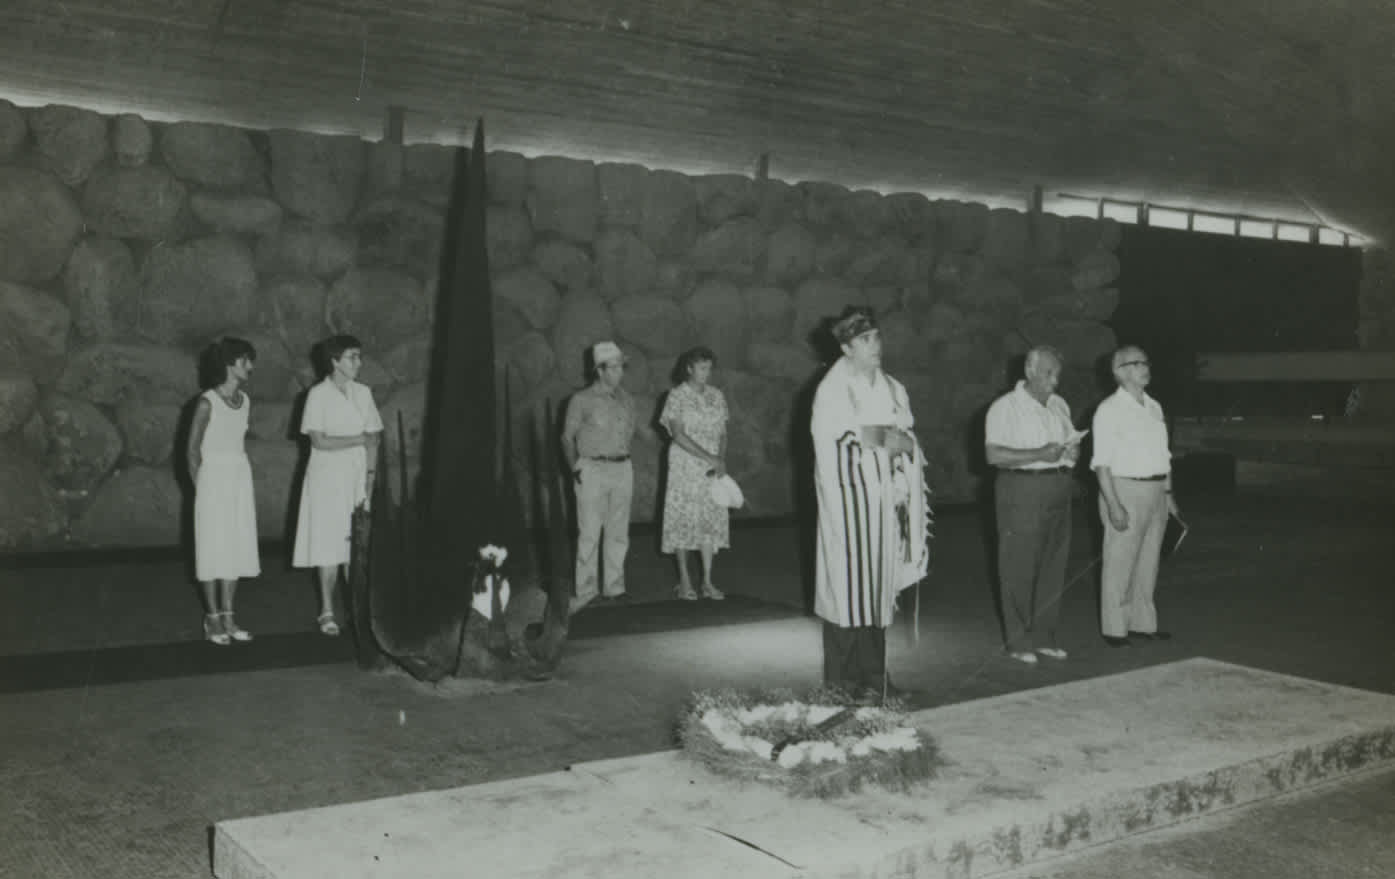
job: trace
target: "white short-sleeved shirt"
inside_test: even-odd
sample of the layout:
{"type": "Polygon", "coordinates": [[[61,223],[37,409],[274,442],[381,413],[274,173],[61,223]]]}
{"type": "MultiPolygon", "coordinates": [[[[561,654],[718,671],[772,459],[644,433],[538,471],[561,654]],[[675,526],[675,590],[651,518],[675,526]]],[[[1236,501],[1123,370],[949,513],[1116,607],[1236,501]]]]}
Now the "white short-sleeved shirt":
{"type": "Polygon", "coordinates": [[[1115,477],[1142,478],[1168,474],[1172,468],[1163,408],[1156,400],[1145,394],[1141,403],[1121,387],[1098,405],[1093,421],[1094,452],[1091,464],[1092,469],[1107,467],[1115,477]]]}
{"type": "MultiPolygon", "coordinates": [[[[1069,406],[1063,398],[1055,394],[1050,395],[1045,404],[1040,403],[1027,391],[1025,381],[1019,380],[1014,390],[1003,395],[993,402],[988,411],[985,424],[985,444],[1012,449],[1034,449],[1050,443],[1065,443],[1074,431],[1069,406]]],[[[1040,461],[1013,466],[1013,469],[1054,469],[1063,465],[1061,461],[1048,462],[1040,461]]]]}

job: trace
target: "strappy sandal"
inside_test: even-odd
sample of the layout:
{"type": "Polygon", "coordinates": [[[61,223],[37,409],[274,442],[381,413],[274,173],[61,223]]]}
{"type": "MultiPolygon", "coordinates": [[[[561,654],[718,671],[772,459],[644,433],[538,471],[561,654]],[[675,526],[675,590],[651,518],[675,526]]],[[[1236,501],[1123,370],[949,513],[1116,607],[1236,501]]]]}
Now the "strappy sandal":
{"type": "Polygon", "coordinates": [[[725,594],[715,586],[710,584],[706,584],[701,587],[700,592],[701,597],[706,599],[720,601],[725,598],[725,594]]]}
{"type": "Polygon", "coordinates": [[[203,631],[205,639],[217,646],[230,646],[232,639],[222,627],[220,620],[220,614],[205,614],[203,622],[203,631]]]}
{"type": "Polygon", "coordinates": [[[333,613],[325,613],[317,616],[317,622],[319,630],[324,635],[333,637],[340,635],[340,628],[335,619],[333,613]]]}
{"type": "Polygon", "coordinates": [[[224,618],[223,628],[226,634],[230,637],[232,641],[241,642],[247,642],[253,640],[252,634],[246,630],[239,627],[235,622],[231,610],[218,615],[224,618]]]}
{"type": "Polygon", "coordinates": [[[696,601],[698,598],[698,594],[690,585],[685,587],[682,583],[675,587],[674,591],[676,598],[686,601],[696,601]]]}

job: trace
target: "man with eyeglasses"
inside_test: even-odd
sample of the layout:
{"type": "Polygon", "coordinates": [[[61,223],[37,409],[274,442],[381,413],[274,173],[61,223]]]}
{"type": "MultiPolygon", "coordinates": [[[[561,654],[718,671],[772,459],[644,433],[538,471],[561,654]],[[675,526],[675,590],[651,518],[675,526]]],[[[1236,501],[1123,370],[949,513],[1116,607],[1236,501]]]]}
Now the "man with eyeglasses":
{"type": "Polygon", "coordinates": [[[1144,391],[1150,380],[1150,362],[1139,347],[1127,346],[1114,352],[1111,369],[1119,388],[1099,405],[1093,418],[1094,452],[1091,465],[1097,474],[1100,492],[1099,507],[1104,526],[1102,565],[1101,632],[1110,647],[1127,647],[1136,640],[1166,640],[1172,636],[1158,627],[1154,595],[1161,545],[1169,515],[1180,515],[1172,492],[1171,459],[1163,408],[1144,391]]]}
{"type": "Polygon", "coordinates": [[[634,399],[621,385],[625,364],[624,354],[613,341],[601,341],[591,348],[595,377],[588,387],[576,393],[567,407],[562,436],[563,453],[572,472],[575,485],[578,534],[575,568],[575,593],[568,610],[574,614],[597,599],[618,600],[625,596],[624,564],[627,552],[633,484],[630,445],[637,423],[634,399]],[[598,548],[602,552],[603,578],[598,586],[598,548]]]}

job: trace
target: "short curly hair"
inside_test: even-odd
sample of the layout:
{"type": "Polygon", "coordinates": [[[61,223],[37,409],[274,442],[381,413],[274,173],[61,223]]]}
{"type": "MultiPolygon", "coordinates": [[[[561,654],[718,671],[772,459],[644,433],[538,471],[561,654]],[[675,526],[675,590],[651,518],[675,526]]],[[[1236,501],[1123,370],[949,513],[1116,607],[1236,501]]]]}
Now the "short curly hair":
{"type": "Polygon", "coordinates": [[[697,346],[685,351],[680,357],[676,369],[676,374],[680,380],[686,380],[695,366],[701,363],[710,363],[715,365],[716,357],[713,351],[705,346],[697,346]]]}

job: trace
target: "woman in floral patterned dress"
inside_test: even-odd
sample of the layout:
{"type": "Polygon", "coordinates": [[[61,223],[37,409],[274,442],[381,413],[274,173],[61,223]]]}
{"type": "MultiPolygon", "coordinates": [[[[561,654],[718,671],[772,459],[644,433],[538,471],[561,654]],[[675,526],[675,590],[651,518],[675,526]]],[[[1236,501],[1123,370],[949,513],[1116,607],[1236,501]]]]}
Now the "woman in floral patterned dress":
{"type": "Polygon", "coordinates": [[[730,547],[728,510],[711,498],[710,479],[725,475],[726,429],[728,411],[723,392],[709,384],[716,357],[710,349],[700,346],[681,355],[677,370],[682,382],[669,393],[659,421],[672,439],[668,453],[668,469],[661,537],[661,551],[676,554],[680,580],[675,592],[680,599],[695,600],[700,596],[691,583],[687,554],[697,550],[702,562],[701,596],[718,601],[725,597],[712,583],[712,562],[717,550],[730,547]]]}

